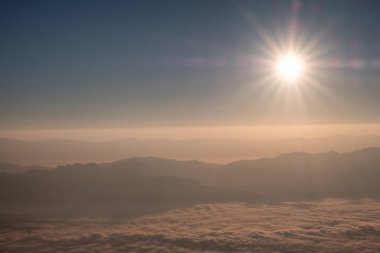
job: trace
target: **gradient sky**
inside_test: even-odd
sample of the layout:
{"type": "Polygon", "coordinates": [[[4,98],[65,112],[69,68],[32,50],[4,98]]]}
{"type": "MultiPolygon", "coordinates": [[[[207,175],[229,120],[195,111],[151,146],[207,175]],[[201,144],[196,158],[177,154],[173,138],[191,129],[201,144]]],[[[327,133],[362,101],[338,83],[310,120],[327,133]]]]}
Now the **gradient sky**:
{"type": "Polygon", "coordinates": [[[134,127],[184,127],[268,124],[310,124],[375,123],[380,122],[380,35],[380,1],[353,1],[183,1],[92,1],[1,1],[0,13],[0,129],[89,128],[134,127]],[[263,34],[267,35],[276,46],[286,39],[291,28],[294,33],[296,42],[304,47],[312,45],[310,53],[314,62],[312,81],[300,84],[297,88],[283,89],[277,83],[268,81],[260,65],[261,60],[269,57],[270,47],[263,34]]]}

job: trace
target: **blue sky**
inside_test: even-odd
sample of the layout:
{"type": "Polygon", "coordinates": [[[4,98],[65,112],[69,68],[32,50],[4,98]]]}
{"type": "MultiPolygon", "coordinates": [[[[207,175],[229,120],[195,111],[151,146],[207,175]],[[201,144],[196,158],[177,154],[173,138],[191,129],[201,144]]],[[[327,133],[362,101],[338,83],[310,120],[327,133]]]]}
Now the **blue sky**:
{"type": "Polygon", "coordinates": [[[364,123],[379,122],[380,94],[380,40],[378,33],[380,14],[378,1],[1,1],[0,16],[0,129],[37,128],[202,126],[266,124],[323,123],[364,123]],[[298,95],[293,91],[280,92],[274,82],[263,83],[264,75],[255,59],[267,57],[266,50],[269,46],[259,33],[258,28],[265,31],[275,43],[279,42],[289,29],[289,25],[295,17],[298,25],[296,37],[306,45],[320,38],[313,48],[316,60],[331,63],[319,69],[313,79],[317,85],[302,84],[298,89],[298,95]],[[338,61],[338,67],[331,65],[338,61]]]}

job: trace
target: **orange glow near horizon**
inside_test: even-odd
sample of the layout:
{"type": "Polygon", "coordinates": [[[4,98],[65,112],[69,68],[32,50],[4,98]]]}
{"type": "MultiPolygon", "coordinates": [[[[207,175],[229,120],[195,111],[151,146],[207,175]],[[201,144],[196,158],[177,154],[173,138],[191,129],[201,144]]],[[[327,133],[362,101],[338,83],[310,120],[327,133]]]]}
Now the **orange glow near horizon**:
{"type": "Polygon", "coordinates": [[[0,138],[11,138],[25,140],[37,140],[60,139],[95,141],[104,141],[130,138],[133,139],[157,139],[180,140],[205,139],[212,139],[216,140],[220,139],[255,140],[294,138],[315,138],[342,135],[351,135],[355,136],[366,135],[380,135],[380,124],[348,124],[314,125],[262,125],[246,126],[184,127],[139,128],[114,128],[92,129],[49,129],[27,130],[0,130],[0,138]]]}

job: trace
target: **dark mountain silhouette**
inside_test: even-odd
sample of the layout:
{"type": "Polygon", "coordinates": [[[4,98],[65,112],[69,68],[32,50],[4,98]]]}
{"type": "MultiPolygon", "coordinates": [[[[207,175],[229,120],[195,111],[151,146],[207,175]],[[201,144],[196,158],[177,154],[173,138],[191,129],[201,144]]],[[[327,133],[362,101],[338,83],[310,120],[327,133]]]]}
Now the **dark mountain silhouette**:
{"type": "Polygon", "coordinates": [[[349,153],[330,152],[318,154],[296,153],[285,154],[272,158],[239,161],[225,165],[219,165],[204,163],[196,161],[179,161],[152,157],[144,158],[135,158],[100,164],[95,163],[60,166],[53,170],[32,170],[22,173],[0,173],[0,203],[5,204],[25,203],[62,204],[108,204],[138,202],[152,202],[217,201],[251,201],[263,198],[270,200],[310,199],[336,197],[353,198],[361,198],[365,197],[376,198],[380,197],[380,148],[367,148],[349,153]]]}
{"type": "Polygon", "coordinates": [[[201,162],[195,160],[181,161],[170,159],[165,159],[153,157],[147,157],[145,158],[132,158],[118,161],[110,163],[106,163],[101,165],[102,167],[110,169],[122,169],[130,171],[134,171],[143,174],[156,177],[159,176],[167,176],[174,177],[191,179],[201,183],[207,183],[213,180],[216,170],[222,165],[201,162]]]}
{"type": "MultiPolygon", "coordinates": [[[[51,171],[45,170],[31,170],[24,173],[0,173],[0,202],[8,204],[26,203],[31,204],[120,204],[134,202],[181,202],[234,200],[248,197],[247,193],[237,190],[226,190],[201,184],[191,179],[204,176],[210,177],[210,172],[215,169],[215,165],[192,161],[178,161],[151,157],[149,158],[134,158],[106,164],[76,164],[65,166],[60,166],[51,171]]],[[[258,196],[250,194],[254,199],[258,196]]]]}
{"type": "Polygon", "coordinates": [[[319,154],[293,153],[281,155],[271,159],[264,159],[241,161],[229,164],[222,168],[217,177],[218,185],[222,185],[231,189],[249,189],[260,193],[264,195],[281,199],[288,198],[309,198],[342,197],[354,198],[359,197],[380,197],[380,148],[368,148],[348,153],[343,153],[331,152],[319,154]]]}

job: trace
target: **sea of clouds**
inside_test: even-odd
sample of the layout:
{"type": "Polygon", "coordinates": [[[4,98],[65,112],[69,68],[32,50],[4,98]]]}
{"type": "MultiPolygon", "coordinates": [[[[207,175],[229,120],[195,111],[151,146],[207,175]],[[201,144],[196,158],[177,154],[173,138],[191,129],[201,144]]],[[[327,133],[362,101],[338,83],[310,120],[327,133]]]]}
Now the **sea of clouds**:
{"type": "Polygon", "coordinates": [[[265,204],[232,203],[214,204],[203,204],[190,207],[173,209],[163,213],[123,220],[108,218],[88,218],[64,220],[34,219],[6,216],[0,217],[3,221],[0,230],[0,252],[161,252],[254,252],[258,253],[279,252],[300,252],[369,253],[380,252],[380,203],[368,200],[356,201],[326,200],[321,202],[316,202],[265,204]]]}

